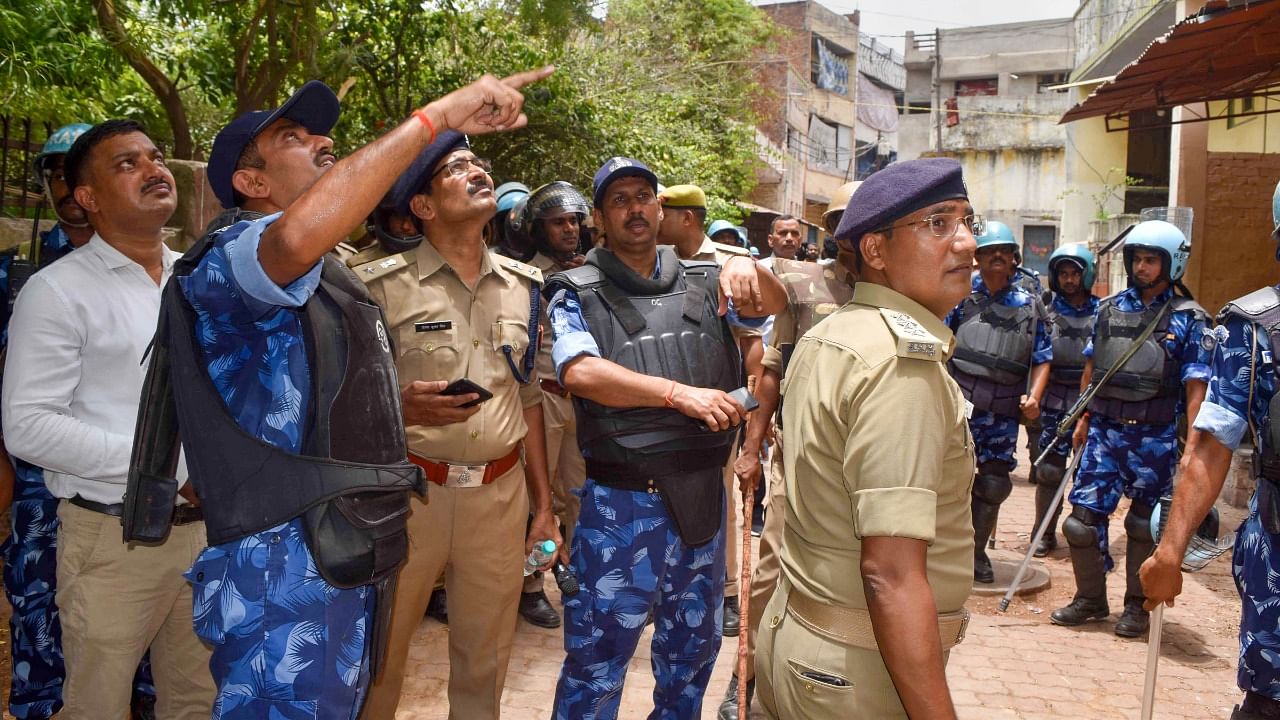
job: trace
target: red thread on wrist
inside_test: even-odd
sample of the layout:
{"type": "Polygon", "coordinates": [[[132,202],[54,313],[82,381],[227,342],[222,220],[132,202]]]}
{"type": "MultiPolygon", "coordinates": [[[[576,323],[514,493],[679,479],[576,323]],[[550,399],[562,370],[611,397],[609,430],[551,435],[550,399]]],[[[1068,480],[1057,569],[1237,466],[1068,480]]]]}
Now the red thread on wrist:
{"type": "Polygon", "coordinates": [[[431,133],[431,137],[428,144],[435,141],[437,133],[433,123],[424,109],[420,108],[414,111],[413,116],[417,117],[421,123],[429,129],[431,133]]]}
{"type": "Polygon", "coordinates": [[[664,398],[665,407],[674,409],[675,407],[673,400],[677,385],[673,379],[668,391],[664,398]]]}

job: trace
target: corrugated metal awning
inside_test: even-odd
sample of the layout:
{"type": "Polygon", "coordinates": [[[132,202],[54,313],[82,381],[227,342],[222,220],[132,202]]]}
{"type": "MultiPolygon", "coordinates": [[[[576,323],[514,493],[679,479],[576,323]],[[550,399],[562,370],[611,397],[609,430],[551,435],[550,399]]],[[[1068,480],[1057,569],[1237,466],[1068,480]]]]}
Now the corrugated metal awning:
{"type": "Polygon", "coordinates": [[[1179,23],[1149,46],[1145,52],[1062,117],[1060,123],[1100,116],[1112,117],[1140,110],[1170,109],[1177,106],[1251,96],[1280,83],[1280,0],[1210,1],[1201,12],[1179,23]]]}

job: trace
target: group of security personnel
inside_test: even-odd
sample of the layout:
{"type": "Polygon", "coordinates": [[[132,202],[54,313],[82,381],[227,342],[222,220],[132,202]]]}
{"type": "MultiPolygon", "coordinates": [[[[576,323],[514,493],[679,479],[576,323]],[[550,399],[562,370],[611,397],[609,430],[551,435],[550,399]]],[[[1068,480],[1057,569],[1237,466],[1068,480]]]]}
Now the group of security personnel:
{"type": "MultiPolygon", "coordinates": [[[[1130,288],[1101,301],[1093,295],[1094,257],[1084,246],[1062,246],[1050,257],[1047,307],[1008,227],[973,213],[958,162],[936,159],[903,162],[839,189],[823,219],[840,252],[829,265],[775,258],[770,269],[704,235],[705,195],[693,184],[661,188],[643,161],[613,156],[595,174],[591,203],[565,181],[522,192],[495,223],[502,195],[465,135],[522,126],[520,86],[546,76],[546,70],[477,82],[424,107],[382,139],[342,161],[331,154],[339,101],[323,83],[307,83],[278,109],[240,115],[217,135],[208,181],[228,210],[180,262],[165,288],[123,509],[128,540],[163,544],[176,501],[198,506],[209,543],[190,569],[194,631],[212,648],[213,717],[265,717],[306,708],[316,718],[393,717],[407,672],[410,641],[441,578],[450,595],[450,717],[498,717],[517,615],[557,616],[525,558],[544,539],[558,547],[540,569],[566,563],[582,589],[564,598],[566,657],[556,689],[555,718],[616,717],[627,667],[646,624],[654,623],[655,717],[698,717],[730,609],[732,482],[759,483],[761,451],[772,431],[769,507],[752,585],[748,677],[733,676],[719,715],[734,718],[741,683],[771,717],[955,717],[944,675],[947,651],[965,638],[969,584],[994,580],[986,549],[1011,483],[1018,423],[1042,418],[1047,459],[1035,470],[1037,522],[1049,515],[1073,445],[1083,454],[1063,528],[1077,582],[1076,597],[1051,620],[1069,626],[1109,616],[1104,574],[1111,569],[1107,524],[1122,495],[1128,496],[1125,606],[1114,632],[1131,638],[1146,632],[1148,607],[1177,595],[1180,552],[1214,497],[1243,430],[1253,427],[1262,480],[1238,546],[1235,568],[1245,602],[1240,680],[1247,699],[1234,718],[1280,718],[1269,535],[1280,531],[1280,436],[1269,424],[1275,381],[1268,334],[1280,331],[1280,289],[1268,288],[1227,306],[1216,330],[1180,285],[1191,247],[1173,224],[1141,222],[1123,240],[1130,288]],[[1152,508],[1173,486],[1179,417],[1192,420],[1187,481],[1180,485],[1166,540],[1153,558],[1152,508]],[[1059,420],[1105,374],[1072,438],[1058,433],[1059,420]],[[338,260],[346,230],[366,220],[373,245],[338,260]],[[586,252],[582,230],[588,215],[607,242],[586,252]],[[740,394],[751,374],[760,411],[748,414],[740,394]],[[182,464],[194,488],[179,491],[182,464]],[[773,316],[767,347],[760,326],[773,316]]],[[[14,611],[13,714],[46,718],[56,710],[56,655],[56,612],[49,594],[55,500],[17,457],[18,481],[4,583],[14,611]]],[[[69,246],[93,233],[57,184],[56,151],[88,126],[64,128],[36,162],[69,246]]],[[[10,284],[34,255],[35,244],[5,262],[10,284]]],[[[784,246],[798,221],[783,215],[770,230],[784,246]]],[[[1035,553],[1056,547],[1052,529],[1035,553]]]]}

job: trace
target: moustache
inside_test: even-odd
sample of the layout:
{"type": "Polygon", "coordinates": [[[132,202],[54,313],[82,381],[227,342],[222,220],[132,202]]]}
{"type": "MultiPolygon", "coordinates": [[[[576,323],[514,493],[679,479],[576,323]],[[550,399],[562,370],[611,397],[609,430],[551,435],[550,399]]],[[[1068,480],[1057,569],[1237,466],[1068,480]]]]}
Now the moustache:
{"type": "Polygon", "coordinates": [[[159,185],[163,185],[171,190],[172,190],[171,184],[166,180],[162,178],[155,178],[148,181],[142,186],[141,191],[144,194],[153,188],[159,185]]]}
{"type": "Polygon", "coordinates": [[[476,182],[469,182],[467,186],[467,191],[469,195],[473,195],[482,190],[493,190],[491,183],[488,181],[487,176],[485,178],[476,182]]]}
{"type": "Polygon", "coordinates": [[[326,150],[320,150],[316,155],[314,159],[314,163],[317,167],[321,167],[326,162],[336,162],[336,156],[332,151],[326,150]]]}

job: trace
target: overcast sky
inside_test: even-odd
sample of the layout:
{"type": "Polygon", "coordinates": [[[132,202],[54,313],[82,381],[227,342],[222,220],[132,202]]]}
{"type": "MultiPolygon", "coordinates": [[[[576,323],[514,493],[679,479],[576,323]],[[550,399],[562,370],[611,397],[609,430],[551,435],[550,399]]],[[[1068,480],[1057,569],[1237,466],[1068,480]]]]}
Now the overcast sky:
{"type": "Polygon", "coordinates": [[[842,14],[857,9],[861,10],[861,32],[870,34],[901,52],[903,48],[903,36],[907,30],[930,32],[937,28],[950,28],[1072,16],[1080,0],[947,0],[818,0],[827,7],[842,14]]]}

